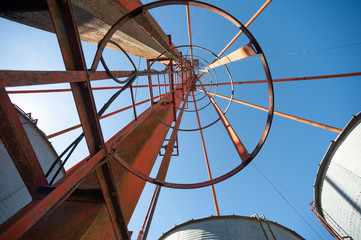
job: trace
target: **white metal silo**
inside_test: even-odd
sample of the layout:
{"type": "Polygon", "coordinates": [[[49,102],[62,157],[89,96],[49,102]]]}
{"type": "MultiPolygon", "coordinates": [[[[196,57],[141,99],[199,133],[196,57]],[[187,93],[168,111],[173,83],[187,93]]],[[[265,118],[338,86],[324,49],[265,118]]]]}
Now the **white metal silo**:
{"type": "Polygon", "coordinates": [[[328,229],[336,237],[340,239],[344,238],[357,240],[361,240],[361,112],[358,115],[353,117],[337,138],[330,145],[319,167],[314,186],[314,191],[315,199],[314,204],[320,220],[327,227],[332,227],[328,229]]]}
{"type": "MultiPolygon", "coordinates": [[[[0,207],[0,224],[4,222],[31,201],[32,199],[19,173],[1,140],[0,141],[0,207]]],[[[36,125],[36,121],[30,115],[25,113],[19,108],[15,106],[19,117],[36,155],[43,170],[44,174],[48,171],[52,164],[58,156],[56,152],[44,134],[36,125]]],[[[47,177],[48,182],[52,178],[56,170],[60,168],[60,161],[55,167],[54,171],[47,177]]],[[[65,175],[63,167],[56,178],[55,182],[65,175]]]]}
{"type": "Polygon", "coordinates": [[[217,240],[251,240],[266,239],[289,240],[297,240],[304,239],[295,232],[275,222],[269,221],[263,218],[255,217],[250,217],[231,215],[226,216],[213,216],[195,220],[191,220],[176,226],[165,233],[158,240],[198,240],[202,239],[217,240]]]}

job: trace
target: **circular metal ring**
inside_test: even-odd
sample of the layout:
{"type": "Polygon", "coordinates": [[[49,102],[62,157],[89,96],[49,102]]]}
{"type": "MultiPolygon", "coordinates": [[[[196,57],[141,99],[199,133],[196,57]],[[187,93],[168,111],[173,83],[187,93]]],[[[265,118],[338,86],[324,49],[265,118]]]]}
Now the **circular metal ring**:
{"type": "Polygon", "coordinates": [[[182,1],[184,0],[168,0],[164,1],[155,2],[144,5],[132,11],[125,15],[116,22],[105,35],[99,46],[92,65],[91,70],[96,70],[96,66],[98,65],[101,54],[105,46],[117,29],[130,19],[148,10],[162,6],[173,5],[189,5],[204,8],[214,12],[222,16],[231,22],[237,27],[244,32],[244,33],[248,38],[255,49],[261,60],[267,79],[269,99],[269,107],[267,121],[266,125],[260,140],[255,148],[249,156],[249,158],[244,161],[232,170],[214,179],[197,183],[186,184],[165,182],[161,182],[142,173],[135,169],[122,159],[116,156],[114,156],[122,166],[135,175],[148,182],[167,187],[185,189],[205,187],[221,182],[232,176],[247,166],[258,153],[262,147],[269,133],[274,113],[274,93],[271,75],[267,61],[259,44],[250,32],[244,25],[231,15],[223,10],[212,5],[205,3],[192,0],[182,1]]]}

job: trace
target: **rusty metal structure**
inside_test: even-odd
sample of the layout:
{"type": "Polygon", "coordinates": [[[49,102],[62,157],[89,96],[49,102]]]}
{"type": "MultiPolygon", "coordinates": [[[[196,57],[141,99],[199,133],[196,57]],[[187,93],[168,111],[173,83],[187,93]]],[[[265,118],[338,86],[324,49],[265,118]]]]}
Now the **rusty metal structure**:
{"type": "MultiPolygon", "coordinates": [[[[186,189],[211,186],[216,212],[220,215],[215,191],[213,185],[227,179],[245,168],[256,156],[265,142],[271,127],[273,115],[278,115],[336,132],[342,131],[330,126],[274,111],[274,96],[272,82],[330,78],[336,76],[321,76],[286,79],[273,79],[261,47],[247,28],[272,0],[267,1],[248,23],[244,25],[228,13],[212,5],[196,1],[162,1],[142,5],[139,0],[123,1],[113,1],[51,0],[27,1],[17,0],[4,3],[1,10],[2,17],[54,33],[58,40],[66,71],[20,71],[0,70],[0,83],[0,136],[5,146],[32,197],[31,202],[0,226],[0,239],[131,239],[127,226],[147,181],[157,185],[138,239],[145,239],[148,231],[161,188],[165,187],[186,189]],[[8,94],[68,91],[72,93],[81,124],[69,128],[47,136],[49,139],[81,127],[84,133],[78,139],[85,138],[90,155],[68,171],[64,177],[55,183],[46,179],[48,173],[43,172],[21,124],[8,94]],[[175,183],[165,181],[171,157],[178,154],[178,134],[182,131],[200,131],[209,180],[203,182],[191,183],[175,183]],[[218,55],[201,46],[193,45],[189,12],[189,6],[203,8],[218,14],[234,24],[240,31],[218,55]],[[213,178],[210,168],[202,130],[216,123],[222,122],[241,160],[236,167],[221,176],[213,178]],[[267,112],[267,118],[263,132],[255,148],[248,151],[225,115],[232,102],[244,104],[267,112]],[[175,46],[148,12],[153,9],[171,5],[182,5],[186,6],[189,41],[187,45],[175,46]],[[239,60],[258,55],[267,79],[263,81],[245,82],[234,82],[227,67],[227,63],[239,60]],[[233,86],[237,84],[266,82],[268,87],[268,109],[233,98],[233,86]],[[133,62],[134,70],[120,71],[110,71],[102,55],[105,48],[115,49],[125,54],[132,63],[128,53],[147,59],[147,70],[139,71],[133,62]],[[99,120],[127,109],[133,109],[134,119],[108,141],[104,139],[99,120]],[[107,114],[103,114],[114,99],[126,89],[130,89],[132,105],[107,114]],[[46,84],[70,83],[70,89],[7,91],[4,87],[46,84]],[[218,119],[206,125],[201,124],[199,113],[203,108],[196,104],[202,99],[206,100],[218,115],[218,119]],[[103,89],[118,89],[99,112],[95,106],[93,91],[103,89]],[[98,46],[90,70],[86,67],[81,40],[98,46]],[[187,129],[179,128],[184,112],[194,112],[197,118],[197,126],[187,129]],[[211,70],[221,66],[229,75],[229,83],[210,80],[211,70]],[[227,56],[221,57],[243,32],[248,42],[227,56]],[[105,79],[113,79],[122,86],[92,88],[90,82],[105,79]],[[149,99],[137,102],[132,91],[138,88],[148,88],[149,99]],[[209,89],[228,84],[232,89],[230,96],[225,96],[209,89]],[[206,62],[194,53],[196,48],[214,57],[213,62],[206,62]],[[162,159],[156,178],[149,175],[159,154],[162,159]],[[137,76],[148,76],[148,84],[142,85],[133,84],[137,76]],[[149,102],[151,106],[140,114],[136,110],[136,106],[149,102]],[[217,96],[229,101],[224,109],[213,99],[217,96]],[[154,64],[162,64],[164,71],[153,70],[154,64]],[[100,63],[104,66],[105,71],[97,70],[100,63]],[[189,49],[190,54],[186,55],[184,49],[189,49]]],[[[361,75],[360,72],[337,76],[342,77],[361,75]]],[[[78,146],[76,141],[69,149],[78,146]]]]}

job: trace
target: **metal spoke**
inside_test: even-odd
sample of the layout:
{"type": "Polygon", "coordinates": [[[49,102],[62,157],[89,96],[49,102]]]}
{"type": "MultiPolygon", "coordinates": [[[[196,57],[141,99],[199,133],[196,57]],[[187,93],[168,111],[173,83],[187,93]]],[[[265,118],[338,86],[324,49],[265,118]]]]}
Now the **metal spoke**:
{"type": "Polygon", "coordinates": [[[225,127],[236,149],[238,153],[241,158],[242,162],[246,162],[250,157],[249,153],[248,152],[240,139],[229,122],[225,116],[222,111],[214,100],[210,95],[202,86],[203,90],[207,95],[214,107],[221,120],[225,127]]]}
{"type": "MultiPolygon", "coordinates": [[[[337,128],[323,124],[312,121],[294,116],[280,112],[276,111],[274,111],[274,114],[284,117],[294,120],[304,123],[321,128],[332,131],[338,133],[339,133],[343,130],[338,128],[337,128]]],[[[268,109],[260,106],[243,101],[239,100],[233,98],[232,101],[235,102],[248,106],[258,109],[268,112],[268,109]]],[[[207,92],[208,94],[223,98],[228,100],[232,100],[230,98],[222,95],[210,92],[207,92]]],[[[197,89],[197,90],[202,91],[201,89],[197,89]]]]}
{"type": "Polygon", "coordinates": [[[208,71],[211,69],[236,61],[250,57],[256,55],[256,51],[255,51],[250,43],[243,46],[235,51],[220,59],[214,62],[208,66],[203,70],[199,70],[202,71],[208,71]]]}
{"type": "Polygon", "coordinates": [[[192,67],[193,65],[193,56],[192,39],[191,28],[190,17],[190,13],[189,6],[187,3],[186,7],[187,21],[188,30],[189,42],[190,48],[191,62],[192,67]]]}
{"type": "MultiPolygon", "coordinates": [[[[203,132],[201,128],[201,124],[199,115],[195,98],[194,93],[193,91],[192,94],[192,95],[196,112],[197,119],[198,125],[200,130],[199,130],[201,138],[202,144],[203,149],[206,163],[209,180],[213,180],[209,163],[208,155],[207,152],[204,139],[203,132]]],[[[211,187],[213,199],[217,216],[221,216],[220,215],[218,203],[216,196],[214,185],[212,183],[211,187]]]]}

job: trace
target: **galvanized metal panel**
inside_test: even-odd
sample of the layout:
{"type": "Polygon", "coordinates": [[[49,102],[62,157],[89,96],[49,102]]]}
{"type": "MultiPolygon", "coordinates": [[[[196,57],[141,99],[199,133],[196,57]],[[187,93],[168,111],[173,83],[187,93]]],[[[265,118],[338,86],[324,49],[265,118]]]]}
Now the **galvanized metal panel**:
{"type": "Polygon", "coordinates": [[[315,203],[317,210],[336,231],[342,236],[351,236],[354,240],[361,239],[361,149],[360,145],[361,141],[361,113],[354,117],[339,136],[330,146],[319,168],[315,185],[315,203]]]}
{"type": "MultiPolygon", "coordinates": [[[[30,202],[32,199],[30,194],[26,187],[11,158],[2,142],[0,140],[0,190],[0,224],[5,221],[30,202]]],[[[34,123],[33,123],[26,117],[21,114],[19,114],[21,122],[37,157],[44,173],[48,170],[53,162],[57,157],[56,152],[46,138],[45,134],[41,132],[34,123]]],[[[54,173],[59,167],[59,163],[54,169],[53,173],[48,176],[48,181],[53,177],[54,173]]],[[[56,178],[56,181],[66,174],[63,169],[56,178]]]]}
{"type": "Polygon", "coordinates": [[[283,240],[304,239],[296,233],[274,222],[266,221],[262,219],[258,220],[252,217],[233,216],[224,216],[210,217],[196,220],[192,220],[175,227],[164,234],[158,240],[180,240],[184,239],[191,240],[206,239],[219,240],[250,240],[267,239],[273,239],[272,232],[277,240],[283,240]]]}

